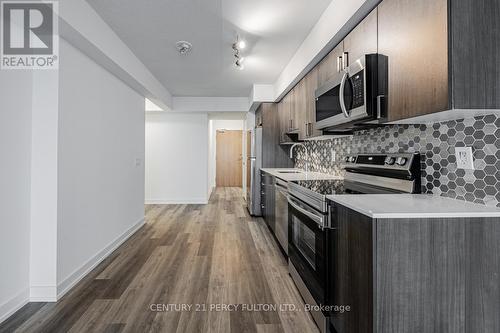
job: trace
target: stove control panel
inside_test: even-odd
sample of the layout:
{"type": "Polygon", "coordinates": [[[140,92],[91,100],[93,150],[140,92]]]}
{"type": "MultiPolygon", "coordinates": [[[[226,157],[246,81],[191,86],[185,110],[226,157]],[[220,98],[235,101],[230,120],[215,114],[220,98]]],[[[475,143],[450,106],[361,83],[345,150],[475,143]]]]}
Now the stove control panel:
{"type": "Polygon", "coordinates": [[[409,171],[412,168],[419,168],[420,156],[418,153],[398,153],[394,154],[363,154],[346,156],[344,160],[344,167],[351,169],[361,168],[365,169],[370,168],[376,169],[399,170],[409,171]]]}

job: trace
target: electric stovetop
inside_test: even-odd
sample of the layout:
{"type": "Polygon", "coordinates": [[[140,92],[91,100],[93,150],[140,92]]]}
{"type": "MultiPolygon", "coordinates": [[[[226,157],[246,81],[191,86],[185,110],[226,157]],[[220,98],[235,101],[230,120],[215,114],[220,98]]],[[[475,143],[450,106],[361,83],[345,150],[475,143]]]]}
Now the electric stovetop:
{"type": "Polygon", "coordinates": [[[329,195],[340,194],[344,194],[349,193],[346,187],[344,180],[301,180],[299,181],[293,181],[293,183],[315,193],[326,196],[329,195]]]}

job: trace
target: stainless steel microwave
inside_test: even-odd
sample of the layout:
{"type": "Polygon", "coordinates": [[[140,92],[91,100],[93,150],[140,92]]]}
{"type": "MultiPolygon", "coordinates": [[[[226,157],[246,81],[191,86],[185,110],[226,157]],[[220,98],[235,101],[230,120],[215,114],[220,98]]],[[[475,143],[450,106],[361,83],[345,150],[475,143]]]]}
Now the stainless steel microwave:
{"type": "Polygon", "coordinates": [[[351,129],[357,125],[373,122],[378,122],[386,117],[385,97],[387,93],[388,62],[387,57],[379,54],[368,54],[352,63],[334,78],[317,89],[315,93],[316,103],[316,128],[327,132],[332,131],[351,129]]]}

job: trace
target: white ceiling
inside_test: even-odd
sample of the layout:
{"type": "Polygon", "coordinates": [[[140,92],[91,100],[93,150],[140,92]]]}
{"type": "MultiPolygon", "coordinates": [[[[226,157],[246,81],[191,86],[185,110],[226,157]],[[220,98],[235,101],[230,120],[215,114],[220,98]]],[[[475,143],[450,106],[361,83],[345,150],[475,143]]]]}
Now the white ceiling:
{"type": "Polygon", "coordinates": [[[281,72],[332,0],[152,0],[145,1],[129,0],[86,0],[92,6],[168,90],[175,96],[208,96],[242,97],[249,95],[252,84],[273,84],[281,72]],[[231,45],[237,34],[244,38],[248,45],[244,52],[245,60],[245,70],[240,71],[235,68],[231,45]],[[178,40],[187,40],[193,44],[193,49],[189,55],[182,56],[176,51],[175,44],[178,40]]]}

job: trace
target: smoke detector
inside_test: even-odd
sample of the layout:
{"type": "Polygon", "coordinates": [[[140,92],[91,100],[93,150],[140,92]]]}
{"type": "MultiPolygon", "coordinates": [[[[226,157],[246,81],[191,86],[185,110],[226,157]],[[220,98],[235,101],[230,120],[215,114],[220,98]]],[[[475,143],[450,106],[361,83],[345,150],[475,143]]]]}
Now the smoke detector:
{"type": "Polygon", "coordinates": [[[179,41],[176,43],[176,47],[178,51],[181,55],[184,55],[190,52],[192,48],[192,44],[186,41],[179,41]]]}

